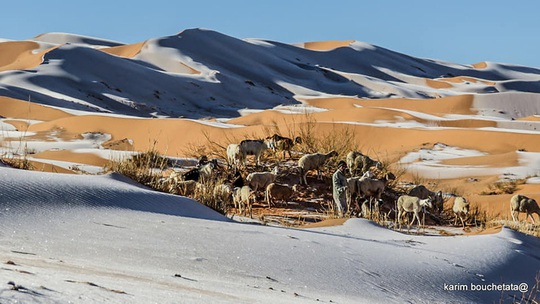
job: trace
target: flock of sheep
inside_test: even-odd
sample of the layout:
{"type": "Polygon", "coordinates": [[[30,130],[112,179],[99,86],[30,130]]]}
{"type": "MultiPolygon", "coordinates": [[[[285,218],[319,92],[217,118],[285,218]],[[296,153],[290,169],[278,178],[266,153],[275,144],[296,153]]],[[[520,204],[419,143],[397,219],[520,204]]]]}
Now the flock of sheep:
{"type": "MultiPolygon", "coordinates": [[[[221,200],[226,204],[232,204],[242,213],[252,217],[252,206],[261,192],[269,208],[277,202],[287,203],[304,187],[309,187],[307,176],[310,171],[316,171],[317,180],[323,180],[322,172],[329,160],[338,156],[337,152],[303,154],[297,161],[298,183],[277,183],[280,176],[278,164],[271,171],[255,172],[247,172],[247,156],[254,156],[255,168],[261,168],[261,158],[266,151],[282,152],[283,159],[288,155],[291,160],[293,145],[302,143],[300,136],[293,139],[275,134],[264,139],[246,139],[237,144],[229,144],[226,149],[228,170],[221,170],[218,161],[201,158],[197,167],[184,173],[174,171],[165,182],[170,192],[189,196],[205,185],[201,182],[217,177],[219,172],[228,171],[229,175],[214,186],[213,193],[217,200],[221,200]],[[242,169],[247,173],[241,175],[242,169]]],[[[356,151],[351,151],[345,157],[351,177],[347,178],[347,204],[349,208],[349,214],[366,216],[374,210],[378,212],[385,205],[389,215],[392,211],[400,224],[404,215],[408,213],[412,214],[411,226],[416,221],[421,224],[419,213],[429,210],[430,214],[442,215],[444,200],[442,191],[434,192],[421,185],[417,186],[405,193],[396,193],[388,199],[381,196],[389,190],[388,183],[396,177],[391,173],[384,174],[381,178],[376,178],[373,172],[382,170],[382,163],[356,151]]],[[[519,212],[525,213],[534,221],[532,214],[536,213],[540,218],[540,209],[535,200],[522,195],[515,195],[511,200],[511,212],[513,220],[517,221],[519,212]]],[[[463,197],[456,197],[453,204],[454,226],[460,219],[462,227],[465,227],[465,219],[470,211],[470,203],[463,197]]]]}

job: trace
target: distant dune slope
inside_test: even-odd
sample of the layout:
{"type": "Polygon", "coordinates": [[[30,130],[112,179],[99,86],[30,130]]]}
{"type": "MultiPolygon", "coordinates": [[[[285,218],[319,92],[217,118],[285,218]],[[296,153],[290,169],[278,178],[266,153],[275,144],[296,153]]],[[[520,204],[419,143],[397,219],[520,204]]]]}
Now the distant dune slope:
{"type": "Polygon", "coordinates": [[[295,46],[274,41],[235,38],[210,30],[190,29],[171,36],[161,37],[130,45],[98,38],[62,33],[43,34],[29,41],[0,43],[1,60],[0,95],[52,106],[84,111],[113,113],[144,117],[237,117],[242,109],[267,109],[283,104],[298,104],[303,98],[336,97],[369,98],[373,99],[398,98],[430,99],[463,94],[495,94],[506,91],[540,92],[540,69],[487,62],[481,65],[466,65],[413,57],[373,45],[356,41],[333,41],[311,42],[295,46]],[[55,46],[55,49],[40,50],[45,46],[55,46]]]}

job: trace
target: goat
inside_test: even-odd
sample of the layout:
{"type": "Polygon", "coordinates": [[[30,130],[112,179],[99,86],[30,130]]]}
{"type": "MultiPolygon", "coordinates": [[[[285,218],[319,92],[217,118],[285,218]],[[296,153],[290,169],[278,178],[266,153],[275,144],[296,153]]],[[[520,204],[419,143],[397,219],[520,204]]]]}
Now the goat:
{"type": "Polygon", "coordinates": [[[514,221],[519,221],[519,212],[528,214],[525,219],[526,221],[529,216],[534,224],[535,222],[534,218],[533,213],[536,213],[540,218],[540,208],[535,200],[526,196],[517,194],[513,196],[510,201],[510,208],[513,220],[514,221]]]}
{"type": "Polygon", "coordinates": [[[253,188],[254,191],[256,191],[260,188],[265,189],[269,184],[274,182],[277,178],[278,172],[278,168],[277,166],[270,172],[254,172],[249,174],[246,178],[246,180],[249,186],[253,188]]]}
{"type": "Polygon", "coordinates": [[[398,198],[397,203],[398,214],[397,218],[399,223],[403,214],[411,212],[413,213],[413,218],[409,225],[412,225],[415,219],[417,219],[420,225],[420,219],[418,214],[422,207],[426,207],[430,208],[434,207],[432,205],[431,198],[423,199],[413,196],[403,195],[398,198]]]}
{"type": "Polygon", "coordinates": [[[228,163],[232,168],[237,168],[241,159],[240,146],[239,144],[229,144],[226,151],[228,163]]]}
{"type": "Polygon", "coordinates": [[[254,200],[255,192],[248,186],[242,186],[244,187],[234,189],[233,198],[234,203],[238,208],[241,214],[244,214],[245,208],[246,207],[247,207],[249,214],[250,218],[252,218],[252,201],[254,200]]]}
{"type": "Polygon", "coordinates": [[[330,158],[338,156],[338,154],[336,151],[332,151],[326,154],[318,153],[308,154],[301,157],[298,162],[298,166],[300,170],[300,185],[303,181],[307,187],[307,182],[306,178],[308,171],[313,170],[317,170],[318,179],[322,179],[321,168],[330,158]]]}
{"type": "Polygon", "coordinates": [[[360,168],[360,173],[363,174],[368,171],[370,168],[375,166],[377,169],[381,169],[382,165],[380,162],[372,159],[368,156],[356,151],[352,151],[347,154],[346,159],[347,165],[351,174],[351,175],[355,175],[360,168]]]}
{"type": "Polygon", "coordinates": [[[444,207],[444,200],[443,196],[442,191],[435,192],[431,191],[428,189],[423,185],[419,185],[409,190],[408,195],[417,197],[421,199],[431,198],[432,201],[434,206],[434,211],[440,214],[443,211],[444,207]]]}
{"type": "Polygon", "coordinates": [[[246,159],[248,155],[254,155],[256,164],[258,167],[260,164],[260,158],[264,151],[269,148],[269,144],[267,141],[259,140],[251,140],[247,139],[241,141],[239,145],[240,154],[240,158],[245,167],[246,159]]]}
{"type": "Polygon", "coordinates": [[[469,212],[470,208],[470,203],[463,197],[459,197],[454,198],[453,211],[455,216],[454,225],[458,224],[457,223],[457,219],[459,218],[460,219],[462,223],[462,227],[464,228],[465,226],[463,218],[467,216],[469,212]]]}
{"type": "Polygon", "coordinates": [[[283,151],[283,160],[286,156],[286,152],[287,153],[289,154],[289,159],[293,159],[292,158],[291,150],[295,144],[299,144],[303,143],[301,137],[295,137],[294,141],[290,138],[284,137],[277,134],[272,135],[266,138],[266,139],[269,144],[269,147],[275,152],[278,150],[283,151]]]}
{"type": "Polygon", "coordinates": [[[268,204],[268,208],[272,207],[271,206],[272,201],[276,200],[280,200],[284,202],[287,206],[288,205],[288,201],[296,191],[296,185],[292,187],[292,188],[287,185],[280,184],[274,183],[270,183],[266,188],[266,200],[268,204]]]}

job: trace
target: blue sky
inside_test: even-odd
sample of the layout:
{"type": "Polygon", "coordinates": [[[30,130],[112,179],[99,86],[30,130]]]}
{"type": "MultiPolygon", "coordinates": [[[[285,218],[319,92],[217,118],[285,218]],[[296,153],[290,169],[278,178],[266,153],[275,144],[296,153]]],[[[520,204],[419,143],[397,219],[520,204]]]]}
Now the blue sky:
{"type": "Polygon", "coordinates": [[[166,0],[137,1],[96,0],[92,1],[29,0],[25,1],[4,1],[0,15],[0,38],[22,40],[47,32],[65,32],[114,40],[127,43],[139,42],[151,38],[173,35],[185,29],[198,27],[211,29],[238,38],[260,38],[288,43],[327,40],[358,40],[417,57],[437,59],[462,64],[490,61],[540,67],[540,1],[534,0],[509,1],[497,0],[415,0],[373,0],[369,1],[337,0],[332,1],[312,0],[264,1],[250,0],[208,1],[202,0],[180,1],[166,0]]]}

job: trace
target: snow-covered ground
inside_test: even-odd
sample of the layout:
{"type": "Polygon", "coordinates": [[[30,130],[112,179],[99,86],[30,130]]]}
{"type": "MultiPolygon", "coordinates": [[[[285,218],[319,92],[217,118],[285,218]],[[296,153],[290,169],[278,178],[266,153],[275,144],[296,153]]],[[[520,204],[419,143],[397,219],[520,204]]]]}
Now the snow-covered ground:
{"type": "Polygon", "coordinates": [[[151,191],[117,174],[94,176],[58,174],[24,171],[0,166],[0,303],[324,303],[491,303],[522,295],[519,291],[501,291],[492,289],[533,287],[540,264],[540,240],[505,228],[498,234],[454,237],[408,235],[382,228],[364,219],[350,219],[343,225],[324,228],[300,229],[273,227],[235,222],[187,198],[151,191]]]}

